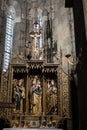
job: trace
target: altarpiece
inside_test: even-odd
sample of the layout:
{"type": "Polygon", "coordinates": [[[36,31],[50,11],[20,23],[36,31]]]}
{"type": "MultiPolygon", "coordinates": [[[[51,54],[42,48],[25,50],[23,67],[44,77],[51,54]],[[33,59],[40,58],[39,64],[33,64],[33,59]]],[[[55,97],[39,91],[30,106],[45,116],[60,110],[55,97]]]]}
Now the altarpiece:
{"type": "Polygon", "coordinates": [[[30,47],[26,47],[25,52],[25,54],[19,53],[11,56],[10,61],[9,67],[8,71],[3,73],[2,75],[1,92],[1,102],[11,103],[14,104],[14,108],[7,108],[1,109],[1,114],[2,116],[6,116],[11,122],[13,128],[16,124],[16,128],[17,127],[24,125],[28,127],[29,128],[35,127],[36,128],[44,128],[51,127],[58,128],[59,124],[65,120],[66,119],[70,119],[71,112],[70,103],[70,95],[69,78],[67,74],[62,70],[62,66],[61,61],[62,61],[62,57],[60,55],[60,63],[59,61],[55,62],[53,62],[54,57],[57,53],[57,49],[56,42],[53,47],[52,43],[52,39],[50,38],[47,39],[47,45],[40,45],[40,34],[38,31],[38,27],[36,23],[33,33],[29,33],[32,38],[31,46],[30,47]]]}
{"type": "MultiPolygon", "coordinates": [[[[14,104],[15,108],[4,108],[3,111],[5,111],[5,116],[10,117],[10,119],[12,126],[16,125],[16,128],[20,124],[27,125],[28,128],[39,128],[52,127],[57,128],[61,121],[65,120],[67,117],[69,120],[71,112],[70,107],[70,97],[69,92],[68,79],[66,74],[61,70],[60,65],[61,64],[55,63],[48,63],[44,60],[36,60],[38,59],[32,60],[34,59],[29,60],[25,58],[21,53],[21,55],[17,54],[12,57],[7,77],[8,77],[8,83],[7,80],[5,81],[6,76],[4,73],[1,80],[5,83],[2,83],[3,86],[2,91],[3,93],[3,88],[5,93],[7,93],[3,98],[3,100],[7,98],[6,102],[10,102],[10,103],[14,104]],[[5,90],[5,85],[7,85],[7,90],[5,90]]],[[[1,109],[1,113],[3,114],[2,111],[1,109]]]]}

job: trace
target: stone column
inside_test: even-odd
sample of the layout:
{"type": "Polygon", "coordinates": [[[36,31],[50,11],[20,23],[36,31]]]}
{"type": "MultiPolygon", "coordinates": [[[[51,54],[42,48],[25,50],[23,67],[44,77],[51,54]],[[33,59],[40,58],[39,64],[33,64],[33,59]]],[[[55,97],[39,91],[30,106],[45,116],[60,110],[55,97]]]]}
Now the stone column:
{"type": "Polygon", "coordinates": [[[86,37],[87,39],[87,1],[85,0],[81,1],[83,2],[83,9],[84,13],[85,25],[86,37]]]}

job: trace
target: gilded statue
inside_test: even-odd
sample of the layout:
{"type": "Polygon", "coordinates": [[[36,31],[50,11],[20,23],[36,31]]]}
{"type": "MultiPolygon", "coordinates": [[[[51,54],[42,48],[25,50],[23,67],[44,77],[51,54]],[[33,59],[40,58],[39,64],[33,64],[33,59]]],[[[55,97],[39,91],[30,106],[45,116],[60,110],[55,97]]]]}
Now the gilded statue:
{"type": "Polygon", "coordinates": [[[32,94],[32,100],[31,98],[32,102],[31,105],[32,109],[31,107],[32,111],[32,114],[38,114],[36,115],[41,114],[42,110],[41,102],[42,96],[42,90],[40,81],[38,77],[36,76],[34,76],[32,83],[31,89],[32,91],[31,90],[32,94]]]}
{"type": "Polygon", "coordinates": [[[15,81],[13,85],[13,96],[14,102],[16,106],[16,111],[18,111],[22,112],[23,110],[23,99],[25,99],[25,89],[23,85],[23,80],[21,79],[19,80],[15,79],[15,81]]]}
{"type": "Polygon", "coordinates": [[[57,110],[57,88],[55,84],[55,81],[53,80],[49,80],[48,83],[46,97],[46,102],[47,110],[47,114],[50,114],[48,115],[52,114],[56,114],[57,110]]]}

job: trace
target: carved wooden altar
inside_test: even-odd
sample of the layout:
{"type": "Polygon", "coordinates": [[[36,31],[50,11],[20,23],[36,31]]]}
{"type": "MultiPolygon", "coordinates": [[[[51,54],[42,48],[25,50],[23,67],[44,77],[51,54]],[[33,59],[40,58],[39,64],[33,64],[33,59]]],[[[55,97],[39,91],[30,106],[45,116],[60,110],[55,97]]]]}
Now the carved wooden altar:
{"type": "MultiPolygon", "coordinates": [[[[17,125],[20,124],[24,123],[28,125],[28,127],[38,127],[42,128],[47,126],[46,125],[50,126],[50,124],[57,128],[61,121],[65,120],[66,118],[70,119],[71,114],[70,105],[70,99],[68,82],[68,78],[66,74],[60,69],[60,64],[56,63],[46,63],[46,61],[44,60],[29,60],[23,57],[25,56],[22,55],[15,55],[17,56],[13,56],[11,60],[9,69],[8,74],[8,79],[7,95],[5,95],[5,98],[7,98],[7,102],[13,103],[15,106],[15,108],[9,109],[5,109],[7,118],[10,118],[12,126],[15,124],[17,125]],[[21,85],[21,89],[20,90],[16,91],[20,88],[15,88],[21,85]],[[20,102],[17,102],[18,99],[20,99],[20,102]],[[19,91],[20,91],[21,95],[19,95],[19,91]]],[[[3,89],[6,87],[3,87],[2,90],[3,92],[3,89]]]]}

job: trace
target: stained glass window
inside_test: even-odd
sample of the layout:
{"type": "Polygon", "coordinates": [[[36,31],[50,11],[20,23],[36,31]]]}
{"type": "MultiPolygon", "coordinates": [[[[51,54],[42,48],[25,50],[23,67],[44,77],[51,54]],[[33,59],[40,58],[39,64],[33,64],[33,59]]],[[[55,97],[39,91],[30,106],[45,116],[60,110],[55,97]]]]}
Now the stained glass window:
{"type": "Polygon", "coordinates": [[[5,41],[5,45],[4,56],[4,62],[3,69],[4,73],[8,68],[9,62],[10,57],[12,53],[13,41],[13,36],[14,22],[14,9],[12,8],[10,8],[7,16],[6,29],[5,41]]]}

